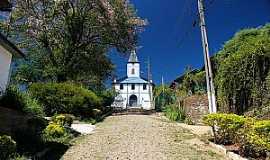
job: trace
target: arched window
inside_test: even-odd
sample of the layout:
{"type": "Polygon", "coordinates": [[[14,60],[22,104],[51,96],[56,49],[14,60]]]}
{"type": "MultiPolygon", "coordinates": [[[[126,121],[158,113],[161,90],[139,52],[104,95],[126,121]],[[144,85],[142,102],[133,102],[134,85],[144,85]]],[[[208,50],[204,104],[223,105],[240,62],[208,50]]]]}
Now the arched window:
{"type": "Polygon", "coordinates": [[[131,74],[135,74],[135,70],[136,69],[132,68],[131,74]]]}

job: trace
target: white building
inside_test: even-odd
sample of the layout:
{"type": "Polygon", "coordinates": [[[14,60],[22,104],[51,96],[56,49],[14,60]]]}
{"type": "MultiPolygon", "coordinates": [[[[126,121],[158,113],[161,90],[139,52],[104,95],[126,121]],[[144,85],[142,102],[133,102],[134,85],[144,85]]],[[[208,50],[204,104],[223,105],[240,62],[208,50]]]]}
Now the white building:
{"type": "Polygon", "coordinates": [[[112,106],[115,107],[124,109],[135,108],[141,108],[146,110],[150,110],[154,109],[154,105],[152,99],[153,88],[153,84],[152,81],[148,81],[147,79],[141,77],[140,74],[140,62],[139,62],[135,51],[133,51],[130,55],[127,65],[127,76],[123,78],[116,80],[114,80],[113,87],[117,93],[119,93],[117,97],[116,96],[115,101],[112,106]]]}
{"type": "Polygon", "coordinates": [[[0,33],[0,96],[5,91],[8,84],[9,79],[10,75],[10,71],[12,59],[14,57],[24,57],[24,55],[16,46],[6,39],[7,38],[0,33]]]}

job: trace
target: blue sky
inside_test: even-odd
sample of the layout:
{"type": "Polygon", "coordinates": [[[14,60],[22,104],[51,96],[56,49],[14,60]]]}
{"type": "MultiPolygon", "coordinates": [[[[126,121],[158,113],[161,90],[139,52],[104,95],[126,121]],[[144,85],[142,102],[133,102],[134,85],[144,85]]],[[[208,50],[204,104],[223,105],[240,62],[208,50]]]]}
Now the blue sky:
{"type": "MultiPolygon", "coordinates": [[[[142,74],[146,76],[146,64],[148,57],[150,58],[152,67],[153,80],[158,85],[161,81],[162,74],[166,83],[169,83],[184,72],[186,66],[191,66],[194,68],[200,68],[203,64],[203,55],[202,51],[199,26],[197,25],[193,27],[194,20],[197,20],[197,0],[131,0],[137,10],[139,16],[148,20],[149,24],[140,35],[139,46],[143,46],[137,53],[141,62],[142,74]]],[[[205,0],[206,10],[206,21],[208,30],[208,34],[211,56],[220,49],[221,49],[222,45],[234,35],[234,33],[244,28],[257,27],[265,24],[270,21],[270,0],[205,0]]],[[[125,68],[126,62],[126,57],[123,57],[113,54],[112,59],[116,66],[116,74],[120,77],[126,74],[125,68]]]]}

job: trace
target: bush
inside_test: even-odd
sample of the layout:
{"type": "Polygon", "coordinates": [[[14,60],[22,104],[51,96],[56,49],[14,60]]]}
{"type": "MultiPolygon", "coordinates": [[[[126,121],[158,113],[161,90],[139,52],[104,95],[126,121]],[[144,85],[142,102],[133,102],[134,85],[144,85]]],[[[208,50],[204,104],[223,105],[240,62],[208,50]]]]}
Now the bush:
{"type": "Polygon", "coordinates": [[[44,133],[46,137],[57,138],[61,138],[59,137],[64,136],[65,132],[65,128],[62,126],[58,124],[54,123],[51,123],[45,128],[44,133]]]}
{"type": "Polygon", "coordinates": [[[253,119],[254,120],[249,120],[245,125],[243,131],[242,129],[243,140],[241,141],[241,145],[242,153],[243,153],[247,156],[253,157],[255,158],[263,156],[266,156],[267,152],[270,152],[270,120],[265,120],[257,121],[253,119]]]}
{"type": "Polygon", "coordinates": [[[232,143],[236,140],[235,138],[237,137],[236,134],[239,129],[245,124],[245,119],[243,116],[239,116],[234,114],[209,114],[203,118],[203,122],[207,125],[211,126],[213,130],[214,134],[215,142],[221,144],[228,144],[232,143]]]}
{"type": "Polygon", "coordinates": [[[184,109],[173,104],[169,105],[168,104],[165,108],[165,116],[171,120],[174,121],[184,121],[186,117],[184,109]]]}
{"type": "Polygon", "coordinates": [[[35,83],[30,86],[30,90],[31,94],[35,97],[43,104],[44,104],[45,109],[45,113],[50,116],[60,113],[74,114],[76,116],[80,116],[91,115],[92,111],[93,108],[100,107],[101,105],[101,100],[95,93],[75,84],[69,83],[35,83]]]}
{"type": "Polygon", "coordinates": [[[75,118],[73,115],[69,114],[61,114],[57,115],[54,115],[52,118],[52,120],[53,122],[62,126],[68,126],[70,127],[73,122],[75,118]]]}
{"type": "Polygon", "coordinates": [[[253,118],[244,118],[243,116],[239,116],[234,114],[209,114],[203,118],[204,123],[212,127],[213,128],[215,141],[216,143],[227,144],[236,143],[240,145],[240,152],[243,156],[257,158],[267,157],[267,155],[270,151],[270,120],[257,120],[253,118]]]}
{"type": "Polygon", "coordinates": [[[76,136],[79,134],[77,133],[72,133],[73,131],[68,128],[65,128],[64,126],[57,124],[53,122],[52,122],[44,129],[43,134],[43,140],[46,142],[50,142],[48,143],[54,142],[66,145],[69,145],[71,140],[76,136]]]}
{"type": "Polygon", "coordinates": [[[107,107],[107,106],[111,106],[111,105],[114,101],[115,96],[116,98],[117,93],[113,90],[105,90],[107,91],[103,91],[97,95],[102,99],[102,106],[107,107]]]}
{"type": "Polygon", "coordinates": [[[20,92],[15,86],[12,86],[8,88],[3,96],[0,100],[0,105],[9,108],[11,108],[22,111],[33,116],[37,116],[40,117],[44,116],[43,107],[43,106],[39,104],[37,100],[34,99],[27,93],[20,92]]]}
{"type": "Polygon", "coordinates": [[[0,136],[0,158],[1,160],[5,160],[11,158],[15,155],[16,151],[16,143],[10,136],[2,135],[4,136],[0,136]]]}

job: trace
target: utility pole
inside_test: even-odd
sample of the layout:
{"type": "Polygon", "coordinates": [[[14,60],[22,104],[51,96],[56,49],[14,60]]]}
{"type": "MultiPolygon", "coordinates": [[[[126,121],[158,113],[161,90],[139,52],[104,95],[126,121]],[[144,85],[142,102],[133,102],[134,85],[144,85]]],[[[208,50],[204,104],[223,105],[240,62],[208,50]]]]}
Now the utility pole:
{"type": "Polygon", "coordinates": [[[209,53],[209,48],[207,35],[205,19],[204,15],[204,11],[203,0],[198,0],[198,7],[200,18],[200,24],[202,40],[202,44],[204,53],[204,58],[206,77],[207,86],[207,90],[209,105],[209,112],[212,113],[216,113],[217,111],[216,101],[214,84],[213,81],[213,76],[211,64],[209,53]]]}
{"type": "Polygon", "coordinates": [[[153,95],[152,90],[152,82],[151,67],[150,59],[148,56],[148,83],[149,89],[148,87],[150,98],[150,104],[152,108],[153,106],[153,97],[152,93],[153,95]]]}
{"type": "Polygon", "coordinates": [[[164,95],[165,90],[164,85],[164,79],[162,74],[162,91],[164,95]]]}

